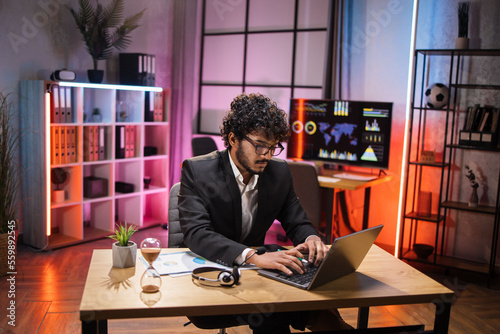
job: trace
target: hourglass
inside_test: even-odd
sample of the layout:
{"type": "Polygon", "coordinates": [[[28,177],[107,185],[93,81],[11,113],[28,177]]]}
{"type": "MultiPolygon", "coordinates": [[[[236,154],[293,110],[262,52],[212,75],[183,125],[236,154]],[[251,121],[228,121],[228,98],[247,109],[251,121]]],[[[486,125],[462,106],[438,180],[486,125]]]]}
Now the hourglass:
{"type": "Polygon", "coordinates": [[[161,249],[161,244],[159,240],[155,238],[147,238],[142,241],[140,246],[142,255],[148,263],[148,267],[142,276],[140,281],[143,292],[152,293],[156,292],[160,289],[161,285],[161,277],[160,275],[153,266],[153,262],[156,260],[160,253],[161,249]]]}

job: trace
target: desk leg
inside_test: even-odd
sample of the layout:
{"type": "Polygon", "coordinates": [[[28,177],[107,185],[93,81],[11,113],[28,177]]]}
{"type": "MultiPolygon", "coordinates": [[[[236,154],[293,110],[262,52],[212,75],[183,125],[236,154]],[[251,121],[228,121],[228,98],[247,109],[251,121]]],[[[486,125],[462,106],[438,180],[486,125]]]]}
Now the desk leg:
{"type": "Polygon", "coordinates": [[[371,187],[366,187],[368,188],[365,188],[364,205],[363,216],[362,228],[363,230],[368,228],[369,211],[370,201],[371,191],[371,187]]]}
{"type": "Polygon", "coordinates": [[[451,303],[447,303],[439,302],[440,303],[435,303],[436,307],[436,310],[434,326],[434,333],[448,333],[449,322],[451,310],[451,303]]]}
{"type": "Polygon", "coordinates": [[[370,307],[360,307],[358,310],[358,316],[357,329],[366,329],[368,328],[369,308],[370,307]]]}
{"type": "Polygon", "coordinates": [[[107,320],[94,320],[90,321],[82,321],[82,334],[106,334],[108,333],[107,320]]]}

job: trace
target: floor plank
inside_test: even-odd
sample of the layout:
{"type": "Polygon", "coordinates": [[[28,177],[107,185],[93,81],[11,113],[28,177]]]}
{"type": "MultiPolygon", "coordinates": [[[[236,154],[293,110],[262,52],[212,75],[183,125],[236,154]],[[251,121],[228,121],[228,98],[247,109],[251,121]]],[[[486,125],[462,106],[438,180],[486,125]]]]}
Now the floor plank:
{"type": "Polygon", "coordinates": [[[47,313],[42,325],[37,333],[40,334],[47,334],[70,333],[73,329],[73,327],[77,324],[78,320],[78,313],[75,312],[71,313],[47,313]]]}

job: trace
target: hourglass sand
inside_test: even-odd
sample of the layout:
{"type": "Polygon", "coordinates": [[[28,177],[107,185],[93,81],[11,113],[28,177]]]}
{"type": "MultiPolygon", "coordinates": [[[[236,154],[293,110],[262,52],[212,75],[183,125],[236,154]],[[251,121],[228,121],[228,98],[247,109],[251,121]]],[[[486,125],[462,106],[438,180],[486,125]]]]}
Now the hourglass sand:
{"type": "Polygon", "coordinates": [[[140,281],[143,292],[149,293],[153,293],[159,291],[162,282],[160,274],[156,270],[153,266],[153,262],[157,259],[161,251],[161,244],[159,240],[155,238],[145,238],[141,243],[140,247],[142,255],[148,263],[148,267],[142,276],[140,281]]]}

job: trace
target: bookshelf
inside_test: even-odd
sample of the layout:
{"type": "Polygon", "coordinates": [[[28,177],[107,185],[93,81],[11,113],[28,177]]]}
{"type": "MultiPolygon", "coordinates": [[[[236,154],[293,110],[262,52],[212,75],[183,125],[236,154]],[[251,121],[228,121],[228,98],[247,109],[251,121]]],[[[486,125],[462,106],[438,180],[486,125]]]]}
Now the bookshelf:
{"type": "Polygon", "coordinates": [[[117,222],[125,222],[145,228],[167,222],[168,211],[169,124],[169,91],[158,87],[91,84],[34,80],[20,82],[20,125],[23,132],[21,144],[22,178],[22,215],[24,243],[39,249],[52,249],[101,238],[112,233],[117,222]],[[64,174],[64,182],[56,184],[50,180],[57,179],[64,174]],[[56,190],[62,191],[63,195],[56,198],[56,190]],[[145,185],[144,178],[150,179],[150,184],[145,185]]]}
{"type": "MultiPolygon", "coordinates": [[[[477,159],[496,161],[500,156],[498,113],[500,102],[496,93],[500,88],[493,66],[486,66],[492,75],[481,77],[479,73],[484,67],[484,62],[497,64],[500,59],[500,50],[416,50],[413,89],[413,99],[409,122],[409,147],[407,155],[403,221],[401,228],[399,253],[401,259],[436,265],[450,269],[459,269],[487,275],[490,281],[494,276],[500,224],[500,167],[492,163],[489,168],[484,168],[482,177],[487,180],[492,191],[487,203],[480,203],[474,208],[467,203],[467,197],[471,190],[467,180],[465,179],[463,166],[470,160],[477,159]],[[482,230],[492,232],[488,236],[490,249],[487,261],[472,260],[462,256],[458,256],[452,251],[453,233],[461,227],[457,217],[461,217],[481,224],[482,230]],[[446,106],[440,109],[434,109],[426,105],[424,96],[426,84],[434,70],[450,89],[446,106]],[[434,253],[427,258],[418,257],[412,248],[414,243],[423,243],[433,245],[434,253]],[[424,192],[432,194],[431,212],[423,212],[419,210],[419,196],[424,192]],[[436,152],[435,161],[424,161],[422,153],[429,149],[430,145],[436,152]]],[[[466,241],[471,244],[481,243],[472,236],[466,241]]],[[[456,245],[456,249],[464,248],[464,245],[456,245]]]]}

